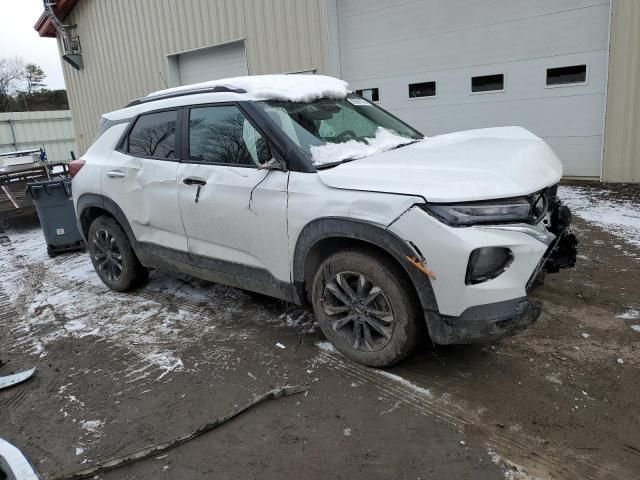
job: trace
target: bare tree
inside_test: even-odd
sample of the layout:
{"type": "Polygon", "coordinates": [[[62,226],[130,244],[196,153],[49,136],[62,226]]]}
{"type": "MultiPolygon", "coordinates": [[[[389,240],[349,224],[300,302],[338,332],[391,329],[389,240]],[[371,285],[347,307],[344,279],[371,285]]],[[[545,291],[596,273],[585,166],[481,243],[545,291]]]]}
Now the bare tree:
{"type": "Polygon", "coordinates": [[[32,63],[28,63],[24,68],[24,80],[26,84],[26,94],[30,96],[33,93],[43,88],[45,84],[43,82],[46,77],[46,75],[42,69],[37,65],[32,63]]]}
{"type": "Polygon", "coordinates": [[[0,58],[0,110],[5,111],[7,106],[9,103],[11,95],[17,90],[20,83],[24,77],[24,64],[21,58],[16,57],[12,58],[0,58]]]}

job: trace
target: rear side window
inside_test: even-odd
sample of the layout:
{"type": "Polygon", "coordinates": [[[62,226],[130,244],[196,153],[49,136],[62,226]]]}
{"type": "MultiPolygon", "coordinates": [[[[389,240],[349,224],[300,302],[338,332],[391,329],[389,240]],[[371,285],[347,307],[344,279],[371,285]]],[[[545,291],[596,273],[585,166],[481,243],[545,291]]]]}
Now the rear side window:
{"type": "Polygon", "coordinates": [[[237,106],[216,106],[210,107],[194,108],[190,110],[189,127],[189,159],[193,162],[215,164],[223,164],[250,167],[256,167],[272,159],[267,144],[261,135],[245,117],[237,106]]]}
{"type": "Polygon", "coordinates": [[[142,115],[138,118],[127,139],[127,153],[133,156],[154,158],[161,159],[175,159],[175,143],[176,121],[177,112],[175,111],[168,111],[158,112],[142,115]]]}

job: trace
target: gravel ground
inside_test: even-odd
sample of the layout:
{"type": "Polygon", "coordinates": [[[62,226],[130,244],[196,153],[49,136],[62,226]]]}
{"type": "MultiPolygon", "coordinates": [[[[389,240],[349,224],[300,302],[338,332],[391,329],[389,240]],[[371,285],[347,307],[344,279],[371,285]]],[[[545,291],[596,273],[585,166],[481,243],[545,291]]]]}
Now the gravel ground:
{"type": "Polygon", "coordinates": [[[39,371],[28,383],[0,392],[0,436],[22,448],[47,480],[91,465],[101,460],[184,434],[279,385],[309,385],[308,393],[267,402],[206,435],[165,455],[96,477],[105,479],[188,478],[279,478],[303,475],[307,478],[570,479],[636,479],[640,470],[640,274],[640,245],[634,232],[640,221],[640,191],[635,187],[571,185],[560,190],[576,212],[575,226],[581,242],[578,268],[548,277],[545,286],[534,294],[545,302],[543,318],[524,334],[489,345],[434,348],[427,344],[414,358],[386,372],[365,368],[343,358],[325,343],[309,312],[260,296],[183,277],[154,272],[147,287],[129,295],[107,291],[94,273],[87,254],[77,253],[48,259],[39,227],[29,220],[4,227],[10,243],[0,242],[0,372],[4,375],[35,365],[39,371]]]}

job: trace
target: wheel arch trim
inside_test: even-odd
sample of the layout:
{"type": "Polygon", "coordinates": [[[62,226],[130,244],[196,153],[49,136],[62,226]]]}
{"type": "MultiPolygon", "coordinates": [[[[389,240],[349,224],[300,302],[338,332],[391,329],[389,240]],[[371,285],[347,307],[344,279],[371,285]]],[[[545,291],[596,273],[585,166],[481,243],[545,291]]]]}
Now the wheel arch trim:
{"type": "Polygon", "coordinates": [[[132,229],[122,209],[110,198],[100,194],[91,194],[87,193],[80,196],[77,201],[76,207],[76,211],[78,227],[82,235],[86,239],[85,229],[82,223],[83,217],[83,213],[90,208],[98,208],[110,214],[118,223],[123,229],[128,239],[136,252],[137,250],[137,242],[132,229]]]}
{"type": "Polygon", "coordinates": [[[355,240],[370,244],[387,252],[402,268],[409,278],[419,298],[423,310],[437,312],[438,308],[434,292],[429,278],[410,264],[405,258],[419,256],[412,246],[387,229],[365,221],[340,217],[327,217],[314,220],[305,226],[298,237],[294,251],[292,271],[292,277],[297,290],[298,297],[305,298],[305,283],[307,275],[305,268],[309,254],[320,241],[331,239],[342,239],[355,240]]]}

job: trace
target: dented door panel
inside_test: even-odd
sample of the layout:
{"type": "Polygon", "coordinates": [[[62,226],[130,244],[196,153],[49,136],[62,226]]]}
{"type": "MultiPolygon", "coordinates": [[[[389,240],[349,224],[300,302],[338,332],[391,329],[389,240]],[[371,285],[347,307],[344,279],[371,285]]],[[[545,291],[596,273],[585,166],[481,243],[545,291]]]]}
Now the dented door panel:
{"type": "Polygon", "coordinates": [[[188,250],[193,256],[193,261],[197,263],[199,257],[206,257],[267,270],[280,280],[289,281],[286,212],[286,190],[288,173],[230,166],[184,163],[179,166],[178,181],[180,208],[188,241],[188,250]]]}
{"type": "Polygon", "coordinates": [[[125,214],[136,237],[137,241],[151,243],[182,251],[187,251],[187,243],[178,205],[177,173],[179,164],[174,161],[138,158],[114,150],[110,157],[109,162],[101,167],[101,183],[103,193],[117,203],[125,214]]]}

